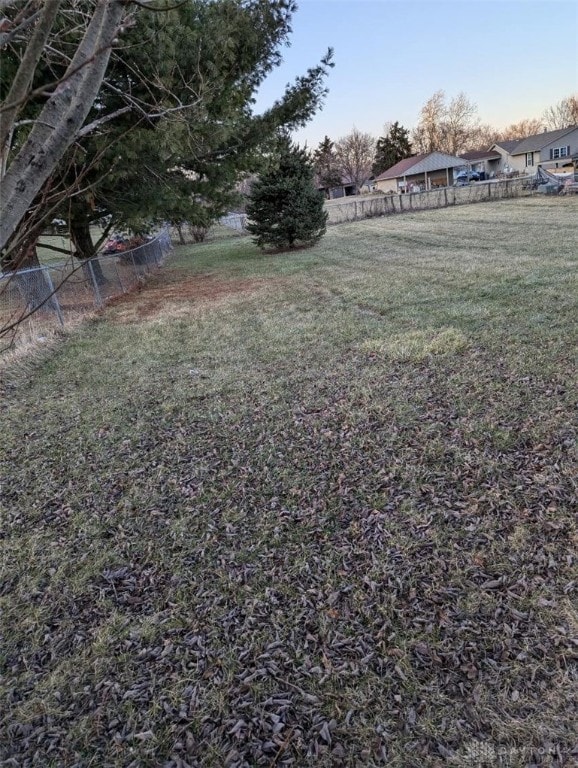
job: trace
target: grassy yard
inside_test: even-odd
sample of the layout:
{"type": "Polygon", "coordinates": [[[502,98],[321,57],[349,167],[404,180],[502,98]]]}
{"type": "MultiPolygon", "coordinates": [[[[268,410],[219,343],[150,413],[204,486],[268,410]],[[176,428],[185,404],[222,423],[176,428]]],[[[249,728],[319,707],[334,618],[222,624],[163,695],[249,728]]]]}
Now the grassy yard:
{"type": "Polygon", "coordinates": [[[313,250],[262,256],[244,236],[179,249],[169,266],[141,291],[112,305],[28,371],[12,371],[2,402],[1,527],[0,765],[153,768],[287,766],[575,766],[576,642],[576,391],[578,200],[540,197],[377,219],[333,227],[313,250]]]}
{"type": "MultiPolygon", "coordinates": [[[[39,262],[43,265],[60,264],[71,260],[73,257],[74,248],[68,235],[64,234],[51,234],[45,233],[41,235],[37,251],[39,262]],[[66,253],[53,250],[50,246],[61,249],[66,253]]],[[[93,226],[91,232],[94,243],[100,238],[102,231],[101,227],[93,226]]]]}

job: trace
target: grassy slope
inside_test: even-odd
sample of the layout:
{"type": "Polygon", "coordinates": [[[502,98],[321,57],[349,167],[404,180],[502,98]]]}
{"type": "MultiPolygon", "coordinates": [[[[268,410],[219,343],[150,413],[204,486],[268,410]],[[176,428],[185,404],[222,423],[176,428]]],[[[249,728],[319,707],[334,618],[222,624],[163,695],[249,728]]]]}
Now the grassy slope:
{"type": "Polygon", "coordinates": [[[260,255],[245,237],[180,250],[171,267],[135,298],[118,303],[72,338],[3,403],[1,648],[0,665],[0,758],[47,766],[465,765],[469,757],[507,756],[510,765],[570,765],[573,728],[572,638],[578,625],[573,595],[575,542],[574,496],[577,201],[532,198],[335,226],[315,249],[290,255],[260,255]]]}

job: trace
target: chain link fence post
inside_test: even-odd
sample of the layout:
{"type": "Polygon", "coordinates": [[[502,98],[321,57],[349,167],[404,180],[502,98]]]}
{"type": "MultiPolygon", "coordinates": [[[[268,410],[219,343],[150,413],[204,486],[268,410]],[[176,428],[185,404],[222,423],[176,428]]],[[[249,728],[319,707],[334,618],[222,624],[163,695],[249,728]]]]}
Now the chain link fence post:
{"type": "Polygon", "coordinates": [[[64,320],[61,309],[60,303],[58,299],[57,292],[54,287],[54,285],[49,271],[46,267],[44,270],[45,274],[45,278],[49,288],[49,298],[53,307],[50,307],[54,310],[58,318],[61,327],[64,327],[64,320]]]}
{"type": "Polygon", "coordinates": [[[96,279],[92,262],[93,260],[91,259],[87,261],[88,270],[91,278],[96,303],[99,308],[103,306],[102,296],[101,295],[97,280],[96,279]]]}

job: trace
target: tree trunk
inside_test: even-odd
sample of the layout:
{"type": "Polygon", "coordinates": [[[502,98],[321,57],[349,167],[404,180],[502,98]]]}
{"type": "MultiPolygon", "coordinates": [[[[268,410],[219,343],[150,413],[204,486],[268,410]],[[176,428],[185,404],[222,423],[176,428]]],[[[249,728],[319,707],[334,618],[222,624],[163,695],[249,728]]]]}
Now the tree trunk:
{"type": "Polygon", "coordinates": [[[72,209],[69,227],[70,225],[70,234],[75,250],[75,256],[83,262],[93,258],[91,271],[85,263],[83,266],[83,270],[88,279],[92,281],[93,274],[98,286],[106,284],[107,280],[104,274],[99,260],[93,257],[97,255],[90,230],[90,219],[81,211],[72,209]]]}
{"type": "Polygon", "coordinates": [[[61,0],[46,0],[41,16],[35,25],[30,39],[4,102],[5,107],[0,116],[0,150],[2,174],[3,176],[9,152],[9,138],[19,111],[26,96],[31,83],[43,49],[45,45],[61,4],[61,0]]]}
{"type": "Polygon", "coordinates": [[[22,220],[33,200],[78,134],[95,100],[108,65],[112,44],[128,6],[120,0],[97,0],[82,40],[78,46],[63,80],[48,99],[26,140],[10,164],[0,187],[0,207],[2,214],[0,225],[0,251],[4,248],[22,220]]]}
{"type": "Polygon", "coordinates": [[[93,258],[96,254],[95,248],[90,230],[90,220],[81,212],[73,208],[69,224],[70,228],[70,234],[75,250],[75,256],[82,260],[93,258]]]}

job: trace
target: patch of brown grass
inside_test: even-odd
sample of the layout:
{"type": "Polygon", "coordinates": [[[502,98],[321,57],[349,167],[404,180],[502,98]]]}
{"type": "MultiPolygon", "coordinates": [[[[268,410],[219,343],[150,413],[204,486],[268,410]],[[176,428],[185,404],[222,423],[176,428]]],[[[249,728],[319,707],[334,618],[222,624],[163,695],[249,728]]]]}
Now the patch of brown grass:
{"type": "Polygon", "coordinates": [[[184,276],[182,270],[167,268],[156,275],[139,290],[117,297],[109,302],[109,307],[113,308],[112,317],[114,322],[127,324],[153,320],[157,318],[185,314],[195,305],[206,303],[217,303],[242,294],[248,295],[282,285],[287,281],[279,278],[226,278],[216,273],[209,273],[192,276],[184,276]]]}

